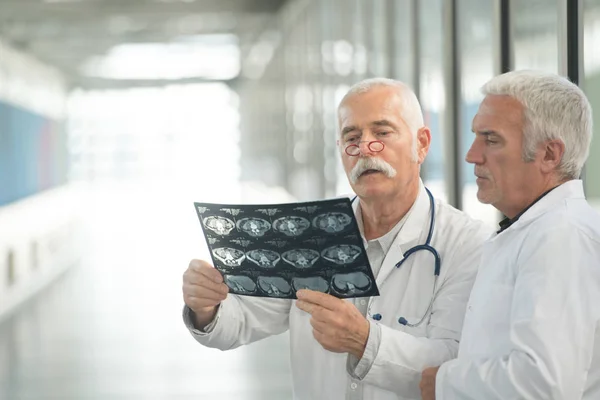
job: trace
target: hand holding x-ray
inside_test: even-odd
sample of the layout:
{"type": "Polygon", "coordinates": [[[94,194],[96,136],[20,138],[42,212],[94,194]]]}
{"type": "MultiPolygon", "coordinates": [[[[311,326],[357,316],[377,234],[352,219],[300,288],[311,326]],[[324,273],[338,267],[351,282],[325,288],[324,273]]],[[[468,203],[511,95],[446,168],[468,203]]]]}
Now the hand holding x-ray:
{"type": "Polygon", "coordinates": [[[194,312],[196,319],[196,327],[201,329],[212,320],[217,310],[218,305],[226,298],[230,288],[223,282],[223,278],[220,272],[207,262],[202,260],[192,260],[189,265],[183,276],[183,296],[185,304],[194,312]]]}
{"type": "Polygon", "coordinates": [[[369,323],[356,307],[351,303],[327,294],[310,290],[299,290],[297,294],[298,300],[295,306],[311,315],[310,323],[313,328],[313,335],[323,348],[329,351],[340,353],[350,353],[361,359],[369,336],[369,323]]]}

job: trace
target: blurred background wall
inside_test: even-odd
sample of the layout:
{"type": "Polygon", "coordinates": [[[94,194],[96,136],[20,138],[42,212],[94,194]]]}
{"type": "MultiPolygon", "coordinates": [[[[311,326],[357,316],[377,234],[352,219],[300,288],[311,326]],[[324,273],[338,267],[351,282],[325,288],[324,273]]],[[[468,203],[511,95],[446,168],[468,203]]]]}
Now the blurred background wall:
{"type": "Polygon", "coordinates": [[[48,283],[56,274],[72,264],[77,252],[74,238],[77,228],[75,211],[77,199],[68,179],[69,155],[67,147],[66,106],[68,92],[65,78],[58,69],[42,63],[31,54],[17,50],[0,37],[0,271],[0,317],[48,283]]]}

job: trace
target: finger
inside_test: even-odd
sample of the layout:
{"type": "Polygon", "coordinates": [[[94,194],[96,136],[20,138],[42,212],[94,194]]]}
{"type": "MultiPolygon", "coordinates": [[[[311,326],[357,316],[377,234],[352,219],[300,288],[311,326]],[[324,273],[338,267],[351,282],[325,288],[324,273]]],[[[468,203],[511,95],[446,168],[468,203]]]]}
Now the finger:
{"type": "Polygon", "coordinates": [[[311,320],[311,324],[318,323],[321,331],[330,330],[333,328],[337,329],[342,328],[344,324],[339,315],[332,311],[317,305],[301,301],[297,301],[296,306],[300,309],[308,313],[312,316],[311,320]]]}
{"type": "Polygon", "coordinates": [[[203,260],[194,259],[190,262],[188,270],[190,269],[205,276],[214,282],[219,283],[223,283],[223,278],[220,272],[209,263],[203,260]]]}
{"type": "Polygon", "coordinates": [[[188,282],[194,284],[198,284],[202,282],[207,283],[209,282],[215,285],[220,285],[224,284],[223,279],[219,271],[211,267],[206,268],[202,266],[199,270],[191,267],[184,272],[183,277],[183,282],[188,282]],[[218,279],[214,276],[215,274],[219,275],[218,279]]]}
{"type": "Polygon", "coordinates": [[[229,292],[229,288],[223,284],[216,289],[203,286],[199,285],[193,285],[185,282],[182,289],[185,296],[186,295],[201,298],[209,298],[217,300],[224,300],[229,292]]]}
{"type": "Polygon", "coordinates": [[[310,290],[306,289],[302,289],[297,292],[297,296],[300,300],[312,303],[331,310],[337,310],[340,306],[341,300],[328,294],[317,291],[310,290]]]}
{"type": "Polygon", "coordinates": [[[296,306],[300,309],[310,314],[314,317],[316,317],[321,320],[326,320],[331,316],[332,311],[326,309],[320,305],[314,303],[308,302],[301,300],[296,301],[296,306]]]}
{"type": "Polygon", "coordinates": [[[215,291],[220,292],[226,293],[229,291],[227,285],[223,283],[218,283],[212,280],[205,275],[197,272],[194,270],[189,269],[184,273],[183,282],[184,284],[188,284],[202,286],[215,291]]]}
{"type": "Polygon", "coordinates": [[[313,337],[321,344],[322,344],[327,341],[327,334],[321,330],[313,327],[313,337]]]}
{"type": "Polygon", "coordinates": [[[319,332],[324,335],[330,332],[331,328],[327,323],[317,320],[314,317],[310,319],[310,323],[313,329],[314,330],[319,332]]]}
{"type": "Polygon", "coordinates": [[[199,298],[191,296],[184,296],[184,301],[187,306],[193,310],[197,311],[207,307],[215,307],[223,301],[221,300],[216,300],[208,298],[199,298]]]}
{"type": "Polygon", "coordinates": [[[321,306],[308,303],[312,309],[311,314],[314,319],[325,324],[329,324],[337,326],[340,326],[344,319],[343,314],[328,309],[321,306]]]}
{"type": "Polygon", "coordinates": [[[310,314],[312,314],[315,308],[320,306],[304,301],[300,300],[299,299],[296,303],[297,308],[310,314]]]}

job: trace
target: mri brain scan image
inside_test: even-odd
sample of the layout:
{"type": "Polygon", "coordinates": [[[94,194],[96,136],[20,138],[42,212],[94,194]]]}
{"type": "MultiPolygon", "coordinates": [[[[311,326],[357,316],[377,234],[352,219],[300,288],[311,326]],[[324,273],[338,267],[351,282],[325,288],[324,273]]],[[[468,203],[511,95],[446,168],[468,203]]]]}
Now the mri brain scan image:
{"type": "Polygon", "coordinates": [[[235,293],[242,294],[250,294],[256,292],[256,284],[250,277],[241,275],[224,275],[224,281],[235,293]]]}
{"type": "Polygon", "coordinates": [[[220,248],[213,249],[213,254],[215,258],[225,265],[231,267],[236,267],[241,265],[245,258],[245,254],[241,250],[225,247],[220,248]]]}
{"type": "Polygon", "coordinates": [[[338,212],[330,212],[321,214],[313,219],[313,225],[317,228],[322,230],[328,233],[337,233],[343,231],[350,224],[352,220],[350,216],[344,213],[338,212]]]}
{"type": "Polygon", "coordinates": [[[234,229],[235,225],[232,220],[224,217],[218,216],[209,216],[203,220],[204,226],[213,232],[219,235],[226,235],[230,233],[232,229],[234,229]]]}
{"type": "Polygon", "coordinates": [[[280,255],[276,252],[270,250],[262,249],[256,249],[250,251],[246,253],[246,258],[250,261],[259,266],[263,268],[274,268],[281,259],[280,255]]]}
{"type": "Polygon", "coordinates": [[[312,277],[296,277],[292,279],[292,284],[295,291],[303,289],[308,289],[325,293],[329,292],[329,285],[326,280],[322,277],[318,276],[312,277]]]}
{"type": "Polygon", "coordinates": [[[283,260],[296,268],[303,269],[312,267],[319,258],[319,254],[317,251],[310,249],[304,249],[294,249],[283,253],[282,256],[283,260]]]}
{"type": "Polygon", "coordinates": [[[361,253],[360,247],[353,245],[347,245],[343,244],[329,247],[322,251],[321,256],[325,259],[336,264],[341,265],[351,264],[361,253]]]}
{"type": "Polygon", "coordinates": [[[271,228],[271,224],[267,220],[260,218],[245,218],[241,219],[237,222],[237,226],[239,230],[247,234],[252,237],[261,237],[271,228]]]}
{"type": "Polygon", "coordinates": [[[341,294],[348,295],[359,295],[368,291],[371,286],[371,280],[364,272],[351,272],[353,273],[339,274],[334,275],[332,279],[332,286],[334,290],[341,294]]]}
{"type": "Polygon", "coordinates": [[[290,283],[285,279],[281,277],[264,277],[260,276],[257,281],[258,281],[258,285],[261,291],[266,294],[270,297],[287,297],[291,294],[292,290],[290,283]]]}
{"type": "Polygon", "coordinates": [[[290,237],[294,237],[302,235],[306,229],[310,227],[310,222],[305,218],[297,216],[287,216],[276,219],[273,223],[273,228],[277,231],[282,233],[290,237]]]}

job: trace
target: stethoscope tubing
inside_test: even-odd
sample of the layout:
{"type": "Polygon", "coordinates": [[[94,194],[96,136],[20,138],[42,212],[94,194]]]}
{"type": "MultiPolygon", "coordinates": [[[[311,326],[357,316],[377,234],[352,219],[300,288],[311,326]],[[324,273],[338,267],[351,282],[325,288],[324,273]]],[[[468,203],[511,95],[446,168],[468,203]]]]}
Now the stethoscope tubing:
{"type": "MultiPolygon", "coordinates": [[[[428,234],[425,244],[417,245],[409,249],[403,254],[403,258],[394,266],[399,269],[407,259],[407,258],[418,251],[423,250],[430,252],[434,257],[435,266],[434,267],[434,281],[431,299],[425,312],[419,321],[413,324],[409,323],[403,316],[398,319],[399,324],[409,327],[417,327],[421,325],[429,314],[433,306],[438,280],[441,270],[441,259],[436,249],[430,245],[431,242],[435,225],[435,205],[433,196],[427,187],[425,188],[430,202],[430,221],[428,234]]],[[[371,317],[375,320],[381,320],[382,318],[381,314],[375,314],[371,317]]],[[[353,203],[357,197],[356,195],[352,200],[353,203]]]]}

